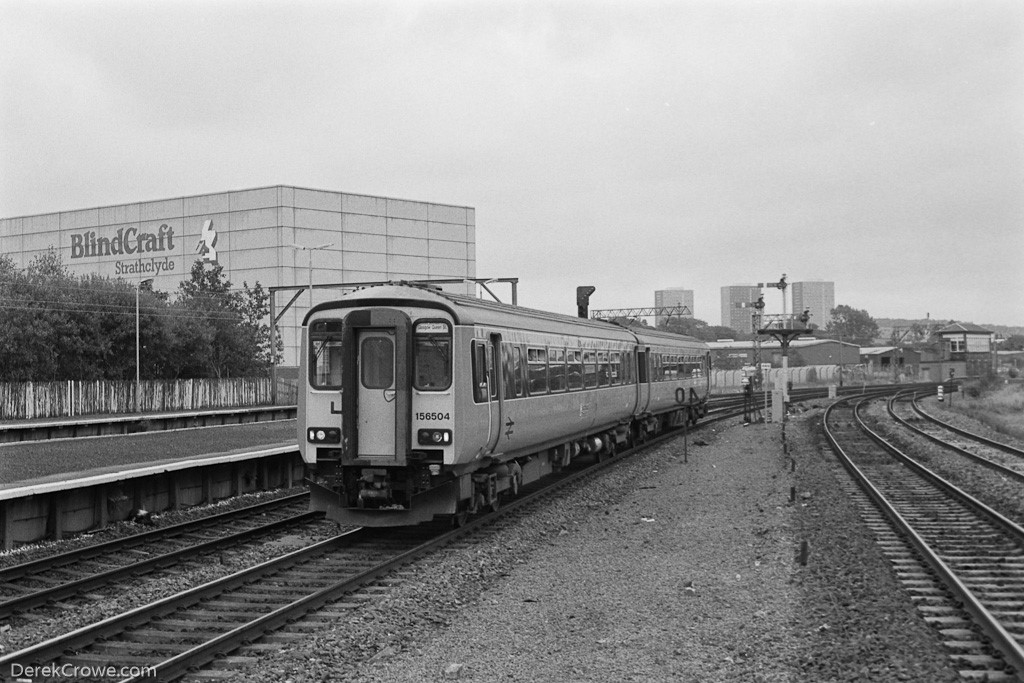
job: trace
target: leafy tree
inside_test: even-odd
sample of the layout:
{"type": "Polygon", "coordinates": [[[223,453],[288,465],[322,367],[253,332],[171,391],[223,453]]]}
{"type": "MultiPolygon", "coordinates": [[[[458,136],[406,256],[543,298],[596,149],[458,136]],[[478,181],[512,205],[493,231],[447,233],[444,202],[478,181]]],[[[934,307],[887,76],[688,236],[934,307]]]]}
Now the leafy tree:
{"type": "Polygon", "coordinates": [[[662,322],[657,328],[678,334],[688,335],[704,341],[715,341],[719,339],[748,339],[751,335],[746,335],[724,326],[712,326],[702,320],[689,317],[670,317],[662,322]]]}
{"type": "Polygon", "coordinates": [[[195,261],[189,279],[180,283],[170,324],[172,332],[171,366],[177,369],[177,377],[220,377],[243,376],[264,370],[270,364],[269,328],[260,322],[268,310],[268,297],[258,283],[252,289],[245,283],[243,292],[233,291],[219,264],[208,267],[201,261],[195,261]]]}
{"type": "Polygon", "coordinates": [[[1014,351],[1019,351],[1024,350],[1024,335],[1010,335],[1001,343],[1001,350],[1014,351]]]}
{"type": "Polygon", "coordinates": [[[857,309],[844,305],[839,305],[831,310],[831,318],[825,330],[827,335],[861,346],[869,346],[878,335],[878,325],[866,311],[857,309]]]}
{"type": "Polygon", "coordinates": [[[0,256],[0,381],[34,381],[112,379],[134,379],[136,371],[136,306],[138,302],[141,377],[146,378],[211,377],[241,376],[263,371],[273,359],[269,345],[269,327],[263,322],[270,300],[259,283],[250,288],[246,282],[243,292],[233,292],[219,265],[208,270],[198,261],[173,302],[168,294],[137,283],[95,275],[73,276],[63,264],[57,252],[53,249],[36,257],[26,269],[20,271],[9,256],[0,256]]]}

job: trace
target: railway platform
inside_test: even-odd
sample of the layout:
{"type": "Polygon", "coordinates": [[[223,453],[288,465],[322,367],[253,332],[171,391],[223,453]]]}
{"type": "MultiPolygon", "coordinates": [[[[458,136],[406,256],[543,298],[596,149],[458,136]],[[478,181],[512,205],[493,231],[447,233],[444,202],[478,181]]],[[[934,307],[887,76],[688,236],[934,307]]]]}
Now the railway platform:
{"type": "Polygon", "coordinates": [[[269,405],[228,408],[140,413],[90,415],[22,420],[8,419],[0,420],[0,444],[14,442],[133,433],[282,420],[295,419],[297,405],[269,405]]]}
{"type": "Polygon", "coordinates": [[[213,501],[242,493],[294,485],[303,475],[303,466],[295,445],[295,428],[292,420],[275,421],[174,431],[141,432],[128,435],[8,443],[0,444],[0,549],[8,550],[18,545],[102,527],[111,522],[125,519],[137,508],[156,512],[213,501]]]}

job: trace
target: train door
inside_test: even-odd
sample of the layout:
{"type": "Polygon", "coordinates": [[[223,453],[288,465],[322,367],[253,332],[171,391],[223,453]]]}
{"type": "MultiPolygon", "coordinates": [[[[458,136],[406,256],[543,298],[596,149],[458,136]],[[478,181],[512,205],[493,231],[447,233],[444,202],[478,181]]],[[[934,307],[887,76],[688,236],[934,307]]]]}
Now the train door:
{"type": "Polygon", "coordinates": [[[637,413],[643,413],[647,411],[650,403],[650,372],[648,361],[650,354],[650,347],[637,347],[637,386],[638,395],[637,406],[637,413]]]}
{"type": "Polygon", "coordinates": [[[501,335],[497,333],[491,333],[486,349],[486,363],[489,388],[488,400],[490,401],[489,416],[488,442],[485,449],[485,453],[493,453],[498,444],[502,428],[504,409],[504,376],[502,364],[501,343],[501,335]]]}
{"type": "Polygon", "coordinates": [[[356,332],[357,354],[357,417],[360,457],[381,457],[396,458],[396,356],[394,331],[387,329],[363,329],[356,332]]]}

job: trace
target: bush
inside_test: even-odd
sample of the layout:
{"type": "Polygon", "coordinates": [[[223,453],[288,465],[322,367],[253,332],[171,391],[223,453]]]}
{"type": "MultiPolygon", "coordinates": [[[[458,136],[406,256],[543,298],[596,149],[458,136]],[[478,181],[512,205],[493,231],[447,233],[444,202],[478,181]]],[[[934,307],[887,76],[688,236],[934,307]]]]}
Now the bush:
{"type": "Polygon", "coordinates": [[[980,398],[984,392],[984,388],[981,382],[976,380],[963,384],[962,391],[967,397],[975,399],[980,398]]]}
{"type": "Polygon", "coordinates": [[[1008,374],[1011,379],[1015,379],[1020,375],[1019,370],[1015,367],[1010,367],[1008,373],[1008,374]]]}

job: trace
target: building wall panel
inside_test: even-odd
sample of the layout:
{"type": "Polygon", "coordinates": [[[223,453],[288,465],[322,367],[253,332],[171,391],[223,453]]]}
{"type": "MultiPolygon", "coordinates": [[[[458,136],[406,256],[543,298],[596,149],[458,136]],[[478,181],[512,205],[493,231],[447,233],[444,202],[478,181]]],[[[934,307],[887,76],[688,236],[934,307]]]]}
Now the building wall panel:
{"type": "Polygon", "coordinates": [[[467,207],[448,205],[428,204],[427,220],[434,222],[466,225],[468,218],[467,207]]]}
{"type": "Polygon", "coordinates": [[[342,214],[339,212],[332,212],[328,211],[296,208],[294,211],[294,225],[298,228],[320,230],[324,230],[334,232],[338,232],[342,230],[342,214]]]}
{"type": "Polygon", "coordinates": [[[387,271],[389,274],[400,273],[418,273],[425,274],[429,272],[428,259],[424,257],[397,255],[388,254],[387,257],[387,271]]]}
{"type": "Polygon", "coordinates": [[[427,221],[411,220],[400,218],[388,218],[387,225],[387,232],[388,236],[427,238],[429,235],[427,221]]]}
{"type": "Polygon", "coordinates": [[[172,199],[139,203],[139,221],[156,220],[164,221],[179,220],[185,215],[184,210],[184,198],[172,199]]]}
{"type": "Polygon", "coordinates": [[[350,213],[344,213],[342,216],[342,223],[344,232],[361,233],[383,235],[387,235],[387,219],[384,217],[350,213]]]}
{"type": "Polygon", "coordinates": [[[213,194],[187,197],[183,200],[184,207],[183,211],[185,216],[205,215],[226,213],[230,210],[228,194],[226,193],[213,194]]]}
{"type": "Polygon", "coordinates": [[[387,239],[387,253],[397,255],[424,256],[428,256],[428,241],[425,239],[420,239],[400,237],[389,237],[387,239]]]}
{"type": "Polygon", "coordinates": [[[238,191],[229,193],[229,207],[231,211],[238,211],[250,209],[268,208],[278,206],[279,202],[279,189],[276,185],[275,187],[260,188],[238,191]]]}
{"type": "Polygon", "coordinates": [[[342,236],[342,248],[347,252],[359,252],[378,253],[383,254],[387,251],[388,238],[382,235],[344,232],[342,236]]]}
{"type": "Polygon", "coordinates": [[[464,224],[449,224],[433,222],[429,222],[427,231],[429,239],[434,240],[441,240],[461,242],[465,242],[467,238],[467,226],[464,224]]]}
{"type": "Polygon", "coordinates": [[[387,201],[385,198],[362,195],[342,194],[342,211],[345,213],[355,213],[383,217],[387,217],[387,201]]]}
{"type": "Polygon", "coordinates": [[[449,258],[468,259],[468,246],[465,242],[445,241],[431,239],[428,243],[428,251],[427,255],[433,258],[449,258]]]}
{"type": "Polygon", "coordinates": [[[294,193],[293,204],[296,209],[309,209],[341,213],[342,209],[342,195],[336,192],[313,190],[301,188],[294,188],[294,193]]]}
{"type": "Polygon", "coordinates": [[[71,230],[82,228],[96,227],[99,223],[99,209],[84,209],[86,210],[63,212],[60,213],[59,224],[62,230],[68,229],[71,230]]]}

